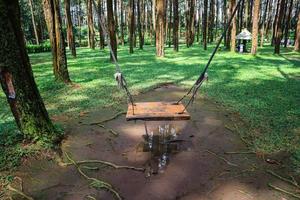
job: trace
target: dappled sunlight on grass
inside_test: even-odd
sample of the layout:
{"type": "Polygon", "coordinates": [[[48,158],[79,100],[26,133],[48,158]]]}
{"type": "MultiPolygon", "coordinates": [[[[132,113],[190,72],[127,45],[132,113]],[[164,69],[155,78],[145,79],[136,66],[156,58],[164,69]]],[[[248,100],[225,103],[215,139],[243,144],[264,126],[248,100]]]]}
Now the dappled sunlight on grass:
{"type": "MultiPolygon", "coordinates": [[[[289,149],[292,143],[297,141],[295,130],[299,125],[299,101],[300,54],[284,48],[281,55],[274,55],[271,47],[259,48],[257,56],[220,51],[216,55],[209,70],[209,81],[201,88],[200,93],[205,95],[224,104],[227,108],[239,113],[243,120],[249,124],[250,129],[259,130],[262,135],[253,139],[256,146],[267,151],[276,151],[282,149],[289,149]]],[[[89,110],[101,106],[111,106],[118,107],[126,102],[126,97],[123,91],[119,91],[114,80],[115,67],[109,60],[109,53],[107,49],[100,51],[99,49],[93,50],[86,48],[78,48],[76,60],[68,53],[68,65],[71,78],[76,87],[56,82],[53,77],[51,61],[51,53],[42,53],[29,55],[35,78],[50,115],[57,115],[61,114],[73,116],[84,110],[89,110]]],[[[127,80],[129,88],[134,94],[165,82],[173,82],[186,87],[191,85],[204,67],[211,53],[213,46],[209,46],[208,50],[204,51],[201,46],[195,45],[189,49],[181,45],[179,53],[173,52],[172,48],[166,48],[166,58],[155,58],[155,48],[151,46],[145,46],[144,50],[135,50],[134,54],[130,55],[127,47],[120,47],[118,51],[119,63],[127,80]]],[[[0,102],[1,106],[0,113],[8,113],[0,120],[1,130],[15,129],[10,112],[3,93],[0,93],[0,102]]]]}

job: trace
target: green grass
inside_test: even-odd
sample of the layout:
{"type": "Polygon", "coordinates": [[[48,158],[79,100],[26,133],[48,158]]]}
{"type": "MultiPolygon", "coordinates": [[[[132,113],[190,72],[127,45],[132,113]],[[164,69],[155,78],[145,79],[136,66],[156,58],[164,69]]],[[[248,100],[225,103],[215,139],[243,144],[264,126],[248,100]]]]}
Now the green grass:
{"type": "MultiPolygon", "coordinates": [[[[247,125],[247,129],[242,136],[251,142],[253,148],[267,152],[277,152],[283,150],[294,152],[299,151],[295,160],[300,160],[299,140],[300,92],[300,54],[287,49],[282,49],[282,55],[274,55],[272,47],[265,47],[258,50],[257,56],[219,51],[215,57],[209,70],[209,82],[201,89],[201,93],[221,103],[230,110],[237,113],[247,125]]],[[[65,86],[64,84],[55,82],[53,77],[51,65],[51,53],[30,54],[30,58],[36,82],[51,116],[60,114],[69,115],[101,106],[112,106],[117,107],[125,98],[124,93],[119,91],[113,78],[114,66],[108,61],[109,55],[107,49],[103,51],[82,48],[77,50],[77,59],[73,59],[68,53],[68,63],[70,75],[73,82],[80,85],[79,87],[65,86]]],[[[119,61],[128,82],[130,90],[135,94],[164,82],[172,82],[185,86],[190,86],[204,67],[212,50],[212,45],[206,52],[198,44],[191,48],[181,47],[180,52],[176,53],[170,48],[166,48],[166,58],[155,58],[155,48],[151,46],[145,46],[144,50],[135,50],[134,54],[129,55],[127,47],[120,47],[118,54],[119,61]]],[[[14,122],[3,94],[1,91],[0,96],[0,142],[0,148],[13,146],[21,138],[19,133],[15,129],[14,122]]],[[[0,166],[6,161],[0,158],[0,166]]]]}

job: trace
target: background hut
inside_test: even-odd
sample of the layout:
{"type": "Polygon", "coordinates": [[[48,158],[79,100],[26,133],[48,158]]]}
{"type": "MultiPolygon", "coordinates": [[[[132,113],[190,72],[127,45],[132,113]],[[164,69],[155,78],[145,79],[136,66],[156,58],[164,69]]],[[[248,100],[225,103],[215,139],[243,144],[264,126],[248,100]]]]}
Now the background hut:
{"type": "Polygon", "coordinates": [[[245,52],[247,52],[247,48],[246,47],[247,41],[252,39],[252,36],[250,32],[245,28],[236,36],[237,41],[238,40],[239,40],[238,45],[239,43],[238,47],[238,51],[242,53],[245,52]]]}

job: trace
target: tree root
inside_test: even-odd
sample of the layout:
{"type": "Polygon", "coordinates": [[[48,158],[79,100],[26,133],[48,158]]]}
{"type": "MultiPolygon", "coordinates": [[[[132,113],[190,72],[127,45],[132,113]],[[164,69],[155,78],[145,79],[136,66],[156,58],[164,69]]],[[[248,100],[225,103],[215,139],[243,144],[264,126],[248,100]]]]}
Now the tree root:
{"type": "Polygon", "coordinates": [[[299,189],[300,189],[300,185],[297,183],[295,179],[291,180],[287,178],[281,176],[274,172],[270,170],[267,170],[267,174],[268,173],[279,179],[292,185],[298,188],[299,189]]]}
{"type": "Polygon", "coordinates": [[[257,154],[253,151],[251,151],[239,152],[231,151],[233,152],[225,152],[225,154],[257,154]]]}
{"type": "Polygon", "coordinates": [[[78,164],[73,160],[72,160],[70,156],[65,152],[65,154],[67,158],[77,169],[77,170],[83,177],[89,181],[90,181],[90,186],[96,189],[105,189],[112,193],[118,200],[122,200],[121,196],[120,195],[112,186],[112,185],[104,181],[102,181],[98,179],[91,177],[90,177],[83,172],[80,168],[78,164]]]}
{"type": "Polygon", "coordinates": [[[300,199],[300,196],[289,191],[287,191],[279,187],[275,186],[270,183],[269,182],[268,186],[273,189],[281,192],[291,196],[295,198],[300,199]]]}
{"type": "MultiPolygon", "coordinates": [[[[146,170],[143,168],[139,168],[131,166],[121,165],[117,165],[113,163],[107,161],[97,160],[84,160],[80,161],[77,161],[76,164],[79,165],[84,164],[97,163],[109,166],[115,169],[128,169],[138,171],[144,172],[146,170]]],[[[73,165],[74,163],[72,162],[70,163],[64,163],[65,166],[73,165]]]]}
{"type": "Polygon", "coordinates": [[[209,150],[205,150],[205,152],[207,152],[213,155],[222,160],[227,164],[234,167],[238,167],[238,165],[233,163],[229,161],[223,157],[220,156],[213,152],[209,150]]]}
{"type": "Polygon", "coordinates": [[[103,124],[95,124],[98,126],[106,130],[112,134],[116,137],[119,136],[119,133],[118,133],[112,129],[110,128],[105,127],[103,124]]]}
{"type": "Polygon", "coordinates": [[[126,114],[126,111],[122,111],[120,112],[119,112],[113,116],[107,119],[103,120],[99,122],[90,123],[89,125],[94,125],[103,124],[104,123],[115,119],[121,115],[126,114]]]}
{"type": "Polygon", "coordinates": [[[27,195],[21,191],[15,188],[10,185],[7,185],[7,189],[20,195],[26,199],[29,200],[33,200],[33,198],[27,195]]]}

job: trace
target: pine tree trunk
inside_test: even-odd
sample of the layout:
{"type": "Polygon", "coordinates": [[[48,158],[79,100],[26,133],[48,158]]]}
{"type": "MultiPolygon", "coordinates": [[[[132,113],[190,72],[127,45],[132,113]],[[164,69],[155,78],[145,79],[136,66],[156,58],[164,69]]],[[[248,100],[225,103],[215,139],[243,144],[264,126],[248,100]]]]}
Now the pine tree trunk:
{"type": "Polygon", "coordinates": [[[295,45],[294,48],[295,51],[299,51],[300,53],[300,11],[298,14],[298,19],[296,31],[295,45]]]}
{"type": "Polygon", "coordinates": [[[32,0],[28,0],[31,13],[31,17],[34,31],[36,42],[37,45],[39,45],[39,39],[36,25],[35,20],[33,8],[33,5],[32,0]]]}
{"type": "Polygon", "coordinates": [[[285,0],[278,0],[280,1],[279,14],[277,20],[276,28],[274,38],[275,47],[274,52],[275,54],[279,54],[280,52],[280,45],[282,37],[282,25],[284,14],[285,0]]]}
{"type": "Polygon", "coordinates": [[[79,46],[81,46],[81,0],[78,0],[78,32],[79,46]]]}
{"type": "MultiPolygon", "coordinates": [[[[227,5],[227,0],[224,0],[223,3],[223,19],[224,21],[223,26],[223,30],[227,29],[226,28],[227,20],[227,10],[228,12],[227,5]]],[[[228,32],[225,32],[224,37],[224,47],[227,49],[229,49],[228,40],[228,32]]]]}
{"type": "Polygon", "coordinates": [[[204,4],[203,19],[203,23],[202,30],[203,28],[202,32],[203,31],[202,37],[203,35],[203,44],[204,50],[207,50],[207,33],[208,25],[207,21],[208,15],[207,17],[208,4],[208,0],[204,0],[204,4]]]}
{"type": "Polygon", "coordinates": [[[135,25],[134,8],[134,0],[129,0],[128,18],[129,22],[129,35],[128,40],[129,38],[129,53],[133,54],[132,53],[134,52],[133,47],[134,49],[134,37],[135,25]]]}
{"type": "Polygon", "coordinates": [[[285,33],[284,47],[287,47],[287,45],[289,37],[289,32],[291,21],[290,23],[291,17],[291,16],[293,5],[293,0],[290,0],[289,11],[288,9],[288,14],[286,22],[285,33]]]}
{"type": "Polygon", "coordinates": [[[91,49],[95,49],[95,34],[94,30],[93,17],[92,0],[87,0],[87,16],[88,32],[88,45],[91,49]]]}
{"type": "Polygon", "coordinates": [[[263,47],[264,40],[265,24],[266,24],[265,22],[267,18],[268,7],[269,5],[269,0],[267,0],[266,3],[266,5],[264,13],[262,19],[261,32],[260,30],[261,36],[260,43],[260,47],[263,47]]]}
{"type": "MultiPolygon", "coordinates": [[[[116,60],[117,58],[117,44],[116,37],[115,26],[114,17],[113,8],[113,4],[112,0],[107,0],[107,10],[108,28],[110,41],[110,45],[114,53],[116,60]]],[[[110,53],[110,59],[112,62],[114,61],[112,56],[110,53]]]]}
{"type": "Polygon", "coordinates": [[[123,12],[124,7],[123,0],[120,0],[120,6],[121,8],[120,13],[121,17],[120,21],[121,19],[120,23],[120,27],[121,41],[122,46],[124,46],[125,41],[124,36],[124,18],[123,14],[124,16],[124,10],[123,12]]]}
{"type": "Polygon", "coordinates": [[[157,0],[156,3],[157,14],[156,19],[156,56],[159,57],[164,57],[164,51],[165,27],[165,0],[157,0]]]}
{"type": "Polygon", "coordinates": [[[272,21],[272,10],[273,0],[269,0],[268,11],[267,23],[266,26],[265,35],[269,40],[269,32],[271,27],[272,21]]]}
{"type": "Polygon", "coordinates": [[[276,12],[273,23],[273,27],[272,36],[271,45],[272,47],[275,43],[275,35],[277,31],[278,17],[279,14],[280,0],[277,0],[276,12]]]}
{"type": "Polygon", "coordinates": [[[103,15],[104,17],[103,8],[103,1],[101,0],[97,0],[97,9],[98,19],[98,23],[99,39],[99,45],[100,49],[104,49],[105,45],[105,42],[104,33],[102,29],[101,23],[103,22],[101,22],[103,15]]]}
{"type": "MultiPolygon", "coordinates": [[[[230,50],[231,52],[235,52],[236,46],[236,16],[234,16],[232,21],[231,36],[231,43],[230,50]]],[[[236,0],[231,0],[230,5],[230,12],[232,16],[234,9],[236,5],[236,0]]]]}
{"type": "Polygon", "coordinates": [[[0,80],[2,88],[6,96],[17,125],[24,137],[24,138],[35,142],[39,141],[43,143],[58,143],[61,138],[51,122],[42,99],[37,88],[25,46],[24,35],[21,28],[19,0],[0,0],[0,43],[2,44],[2,48],[0,48],[0,80]]]}
{"type": "Polygon", "coordinates": [[[195,4],[194,0],[187,0],[186,23],[186,43],[187,47],[193,46],[192,45],[194,41],[194,30],[193,32],[194,26],[194,12],[195,4]]]}
{"type": "Polygon", "coordinates": [[[73,25],[71,17],[70,8],[70,0],[66,0],[64,1],[65,5],[65,12],[67,20],[67,39],[69,48],[71,51],[71,55],[72,53],[73,57],[76,57],[76,53],[75,40],[73,32],[73,25]]]}
{"type": "Polygon", "coordinates": [[[56,79],[62,81],[66,83],[70,83],[71,82],[68,71],[67,65],[67,61],[64,36],[62,32],[61,18],[59,6],[59,0],[43,0],[43,6],[45,18],[49,35],[50,39],[51,46],[53,59],[53,69],[56,79]]]}
{"type": "Polygon", "coordinates": [[[179,26],[179,21],[178,4],[178,0],[173,0],[173,10],[174,14],[173,19],[174,19],[173,22],[173,45],[174,51],[178,52],[179,48],[179,34],[178,36],[179,32],[178,30],[179,26]]]}
{"type": "MultiPolygon", "coordinates": [[[[152,33],[154,37],[154,41],[156,41],[155,37],[156,35],[156,29],[155,31],[156,27],[156,1],[158,0],[152,0],[152,23],[153,27],[152,25],[153,29],[152,27],[153,32],[152,33]]],[[[156,42],[153,43],[156,45],[156,42]]]]}
{"type": "Polygon", "coordinates": [[[254,55],[255,55],[257,51],[258,41],[258,28],[259,24],[258,26],[259,20],[259,12],[260,0],[254,0],[254,4],[253,17],[252,34],[252,43],[251,54],[254,55]]]}
{"type": "Polygon", "coordinates": [[[115,30],[116,36],[116,43],[118,46],[119,42],[119,30],[118,15],[118,0],[114,0],[113,3],[114,10],[113,8],[114,16],[115,30]]]}
{"type": "Polygon", "coordinates": [[[173,4],[172,6],[173,0],[170,0],[169,7],[169,20],[168,24],[169,22],[168,28],[169,26],[168,31],[168,45],[170,49],[171,45],[172,42],[171,41],[171,33],[172,33],[171,31],[173,27],[171,26],[173,25],[172,22],[172,12],[173,4]]]}
{"type": "Polygon", "coordinates": [[[142,27],[143,25],[144,24],[142,19],[144,14],[143,9],[143,2],[144,4],[143,0],[141,3],[141,0],[137,0],[137,24],[138,28],[139,42],[139,48],[142,49],[143,49],[144,41],[143,31],[144,31],[142,27]]]}
{"type": "Polygon", "coordinates": [[[215,11],[215,5],[214,0],[210,0],[210,11],[209,15],[208,30],[208,41],[209,43],[213,42],[213,37],[214,39],[213,35],[214,31],[213,32],[214,27],[215,11]]]}

